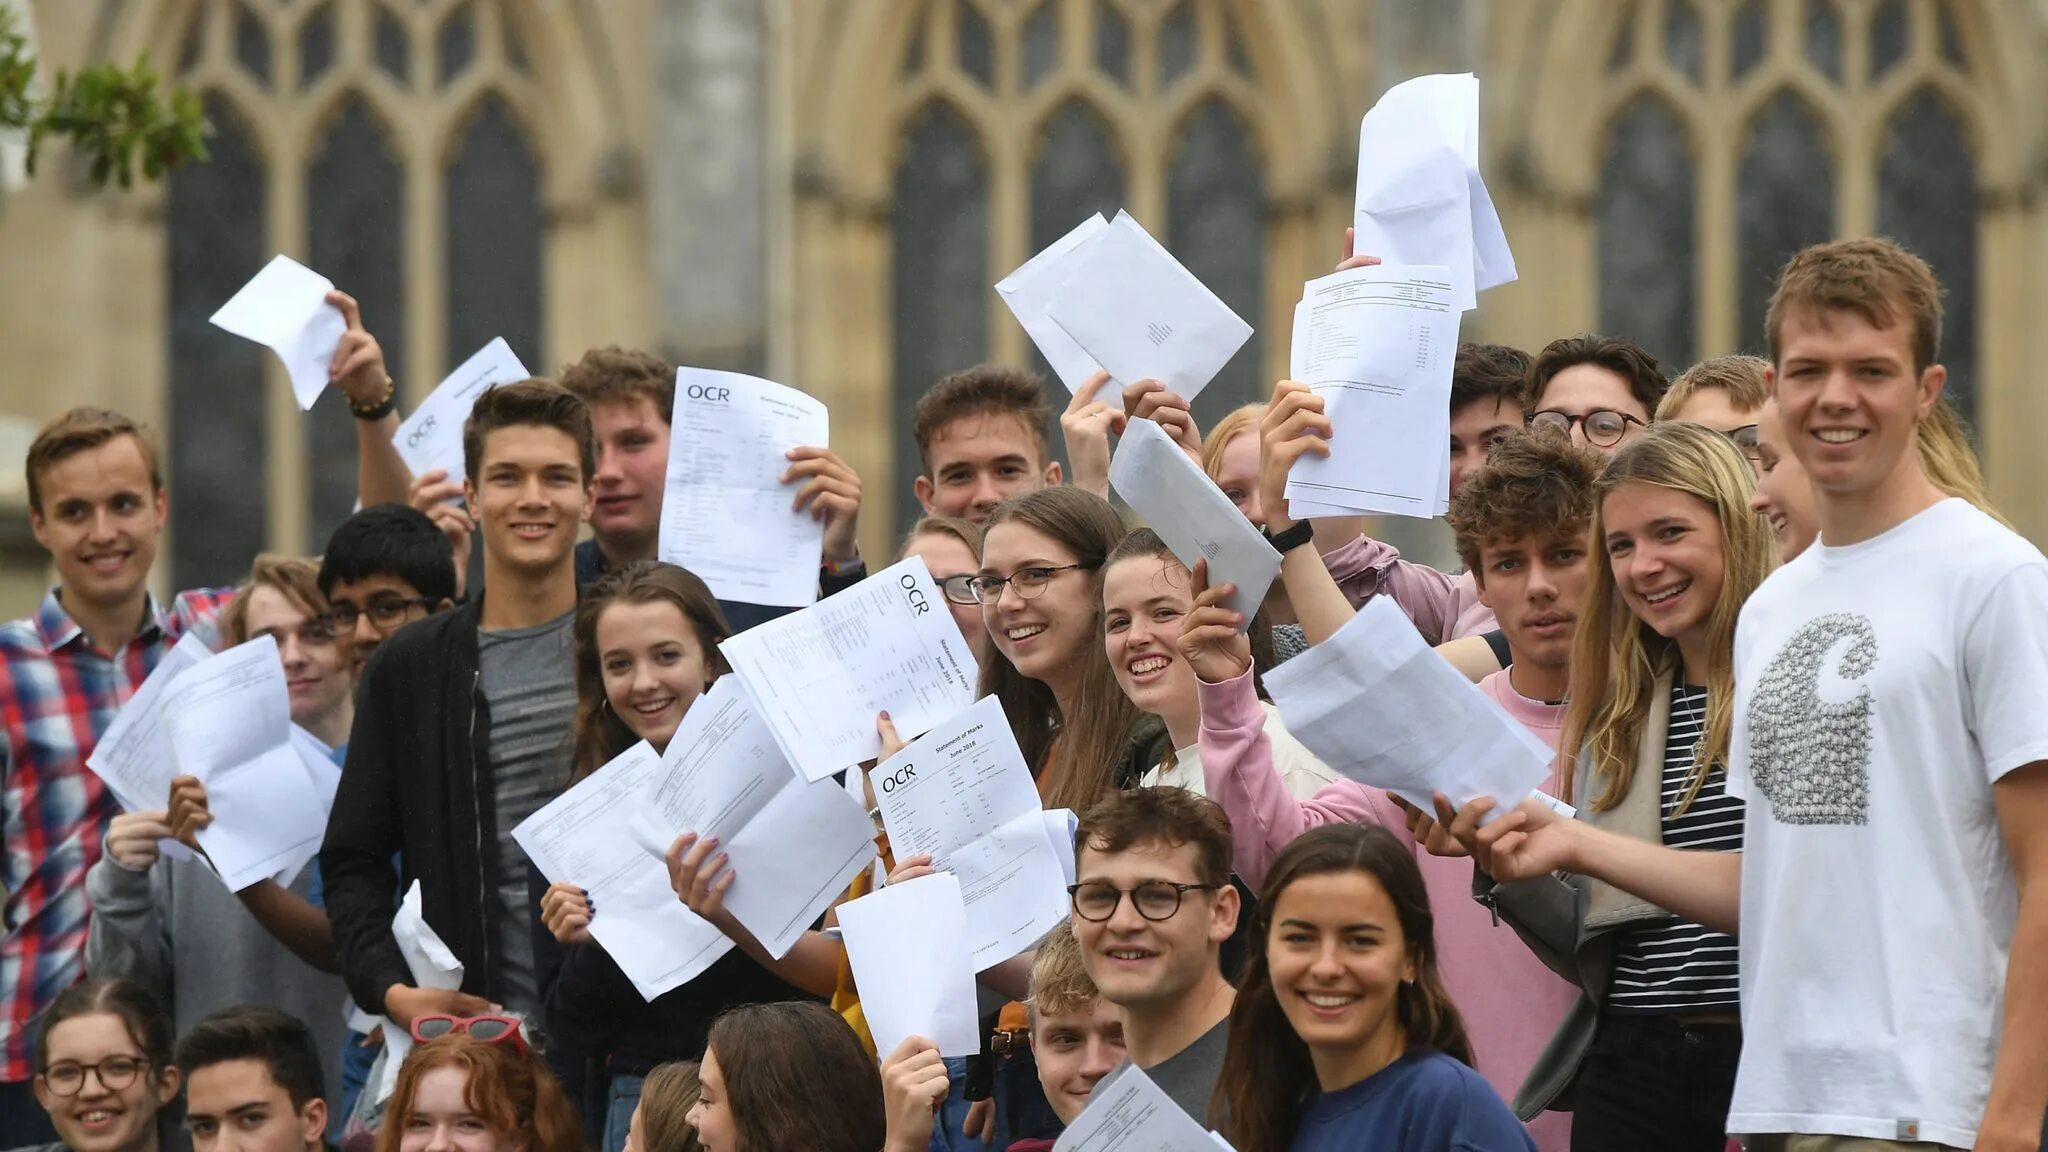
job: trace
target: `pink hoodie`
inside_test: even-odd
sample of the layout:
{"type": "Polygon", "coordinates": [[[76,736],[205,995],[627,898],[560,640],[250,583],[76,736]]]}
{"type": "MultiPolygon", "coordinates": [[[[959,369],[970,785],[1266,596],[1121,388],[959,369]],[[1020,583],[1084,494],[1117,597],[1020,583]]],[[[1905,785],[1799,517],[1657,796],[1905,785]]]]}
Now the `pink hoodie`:
{"type": "Polygon", "coordinates": [[[1355,608],[1375,594],[1388,594],[1411,620],[1420,634],[1432,645],[1492,631],[1497,626],[1494,613],[1479,601],[1475,582],[1470,573],[1449,574],[1402,559],[1396,547],[1381,541],[1363,536],[1324,555],[1325,564],[1355,608]]]}
{"type": "MultiPolygon", "coordinates": [[[[1209,797],[1223,806],[1232,821],[1236,872],[1255,892],[1262,887],[1271,861],[1289,842],[1315,826],[1343,822],[1375,822],[1413,846],[1434,913],[1439,968],[1446,987],[1463,1016],[1483,1076],[1504,1099],[1511,1100],[1537,1058],[1579,996],[1579,990],[1547,969],[1508,927],[1472,898],[1472,861],[1432,856],[1410,838],[1401,811],[1385,793],[1345,779],[1328,785],[1306,800],[1295,800],[1273,771],[1263,713],[1248,674],[1220,684],[1198,684],[1202,718],[1200,747],[1209,797]]],[[[1513,691],[1505,669],[1486,678],[1477,686],[1531,731],[1555,748],[1562,722],[1562,706],[1525,699],[1513,691]]],[[[1541,1152],[1568,1152],[1570,1114],[1548,1111],[1527,1125],[1541,1152]]],[[[1555,766],[1542,788],[1556,795],[1558,783],[1555,766]]]]}

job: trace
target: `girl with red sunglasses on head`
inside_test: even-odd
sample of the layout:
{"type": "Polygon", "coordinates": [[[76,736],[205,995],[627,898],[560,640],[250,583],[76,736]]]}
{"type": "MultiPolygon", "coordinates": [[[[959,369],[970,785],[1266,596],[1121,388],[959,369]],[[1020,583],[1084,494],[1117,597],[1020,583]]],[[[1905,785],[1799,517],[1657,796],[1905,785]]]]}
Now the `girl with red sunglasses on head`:
{"type": "Polygon", "coordinates": [[[378,1136],[376,1152],[581,1152],[582,1144],[576,1114],[556,1078],[528,1049],[517,1020],[507,1017],[463,1018],[424,1016],[414,1020],[415,1037],[434,1036],[415,1047],[402,1066],[378,1136]]]}

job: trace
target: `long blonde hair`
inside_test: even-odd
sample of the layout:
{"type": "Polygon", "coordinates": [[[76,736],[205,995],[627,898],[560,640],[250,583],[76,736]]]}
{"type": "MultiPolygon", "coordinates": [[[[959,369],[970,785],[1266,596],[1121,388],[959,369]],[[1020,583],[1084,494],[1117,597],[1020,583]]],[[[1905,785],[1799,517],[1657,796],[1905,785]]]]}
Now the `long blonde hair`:
{"type": "Polygon", "coordinates": [[[1945,396],[1938,399],[1927,417],[1920,422],[1916,431],[1916,447],[1923,470],[1931,483],[1946,495],[1964,499],[2009,529],[2013,527],[1991,502],[1977,458],[1968,440],[1967,428],[1945,396]]]}
{"type": "MultiPolygon", "coordinates": [[[[1681,810],[1697,795],[1711,765],[1727,756],[1733,709],[1732,649],[1737,617],[1745,600],[1772,570],[1777,552],[1768,520],[1748,506],[1753,484],[1747,464],[1727,436],[1695,423],[1657,423],[1611,458],[1597,480],[1589,540],[1595,553],[1604,553],[1606,497],[1627,483],[1642,482],[1690,495],[1712,508],[1722,534],[1724,570],[1719,596],[1708,617],[1707,723],[1681,810]]],[[[1592,759],[1589,781],[1601,785],[1589,802],[1594,810],[1612,809],[1628,793],[1658,674],[1679,667],[1678,645],[1635,618],[1619,595],[1611,563],[1593,563],[1569,667],[1571,691],[1559,750],[1587,751],[1592,759]]]]}
{"type": "Polygon", "coordinates": [[[1267,406],[1262,402],[1254,402],[1239,407],[1220,419],[1203,440],[1200,456],[1200,463],[1205,473],[1220,485],[1220,469],[1222,456],[1229,443],[1242,433],[1250,433],[1256,436],[1267,406]]]}

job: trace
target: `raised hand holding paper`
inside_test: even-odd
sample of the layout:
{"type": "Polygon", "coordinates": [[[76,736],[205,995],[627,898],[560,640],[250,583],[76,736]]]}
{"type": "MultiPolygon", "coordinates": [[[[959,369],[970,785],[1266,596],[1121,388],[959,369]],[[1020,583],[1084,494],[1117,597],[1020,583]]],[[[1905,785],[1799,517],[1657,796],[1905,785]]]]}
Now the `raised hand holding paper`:
{"type": "Polygon", "coordinates": [[[757,377],[684,367],[678,370],[658,550],[659,558],[696,572],[719,599],[760,605],[801,606],[815,602],[823,545],[823,522],[791,507],[798,485],[781,483],[790,448],[828,446],[829,418],[824,404],[801,391],[757,377]]]}
{"type": "Polygon", "coordinates": [[[477,351],[439,383],[422,404],[399,427],[393,437],[394,448],[415,477],[433,470],[445,470],[450,477],[458,478],[466,474],[462,437],[463,426],[478,395],[494,384],[516,382],[531,375],[501,336],[477,351]]]}
{"type": "Polygon", "coordinates": [[[1110,484],[1191,571],[1198,560],[1208,560],[1210,585],[1233,583],[1238,589],[1225,605],[1243,614],[1247,622],[1262,604],[1282,558],[1209,477],[1154,421],[1141,419],[1130,421],[1111,461],[1110,484]]]}
{"type": "Polygon", "coordinates": [[[1072,269],[1047,311],[1053,321],[1122,386],[1148,378],[1161,380],[1168,390],[1191,402],[1251,337],[1253,330],[1125,212],[1120,212],[1113,221],[1060,267],[1072,269]]]}
{"type": "Polygon", "coordinates": [[[973,703],[978,666],[921,557],[912,556],[809,608],[768,622],[724,642],[719,647],[790,763],[808,780],[818,780],[881,755],[875,717],[886,710],[902,738],[912,739],[973,703]]]}
{"type": "Polygon", "coordinates": [[[335,288],[332,282],[288,257],[278,255],[211,316],[211,323],[232,333],[271,348],[283,362],[301,410],[310,409],[328,384],[330,367],[347,325],[340,311],[324,299],[335,288]]]}
{"type": "MultiPolygon", "coordinates": [[[[204,642],[188,631],[157,665],[118,712],[86,761],[86,767],[100,777],[126,812],[160,810],[168,804],[171,783],[178,771],[162,721],[161,697],[164,690],[181,672],[214,655],[204,642]]],[[[160,851],[179,859],[192,858],[191,850],[177,840],[159,840],[160,851]]]]}
{"type": "Polygon", "coordinates": [[[944,1057],[966,1057],[981,1051],[974,977],[965,940],[966,914],[958,878],[943,872],[892,885],[838,907],[836,912],[864,1017],[879,1052],[891,1052],[910,1034],[932,1040],[944,1057]]]}
{"type": "Polygon", "coordinates": [[[1097,212],[1011,273],[995,286],[999,295],[1070,392],[1078,392],[1101,366],[1048,315],[1048,308],[1077,265],[1077,257],[1093,239],[1108,227],[1108,221],[1097,212]]]}

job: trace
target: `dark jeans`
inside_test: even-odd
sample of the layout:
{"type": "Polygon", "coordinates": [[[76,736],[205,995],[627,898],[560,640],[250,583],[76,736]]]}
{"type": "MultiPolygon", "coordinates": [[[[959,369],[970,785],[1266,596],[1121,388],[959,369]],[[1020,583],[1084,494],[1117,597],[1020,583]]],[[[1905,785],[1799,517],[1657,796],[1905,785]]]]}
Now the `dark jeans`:
{"type": "Polygon", "coordinates": [[[1572,1129],[1572,1152],[1725,1152],[1725,1127],[1740,1049],[1740,1029],[1735,1023],[1684,1025],[1669,1017],[1605,1014],[1580,1068],[1576,1084],[1572,1129]]]}
{"type": "Polygon", "coordinates": [[[998,1057],[994,1081],[997,1133],[994,1148],[1005,1149],[1017,1141],[1031,1138],[1050,1139],[1058,1136],[1063,1127],[1046,1098],[1039,1082],[1032,1051],[1025,1045],[1019,1051],[998,1057]]]}
{"type": "Polygon", "coordinates": [[[32,1081],[0,1082],[0,1146],[9,1148],[57,1141],[57,1135],[46,1113],[34,1097],[32,1081]]]}

